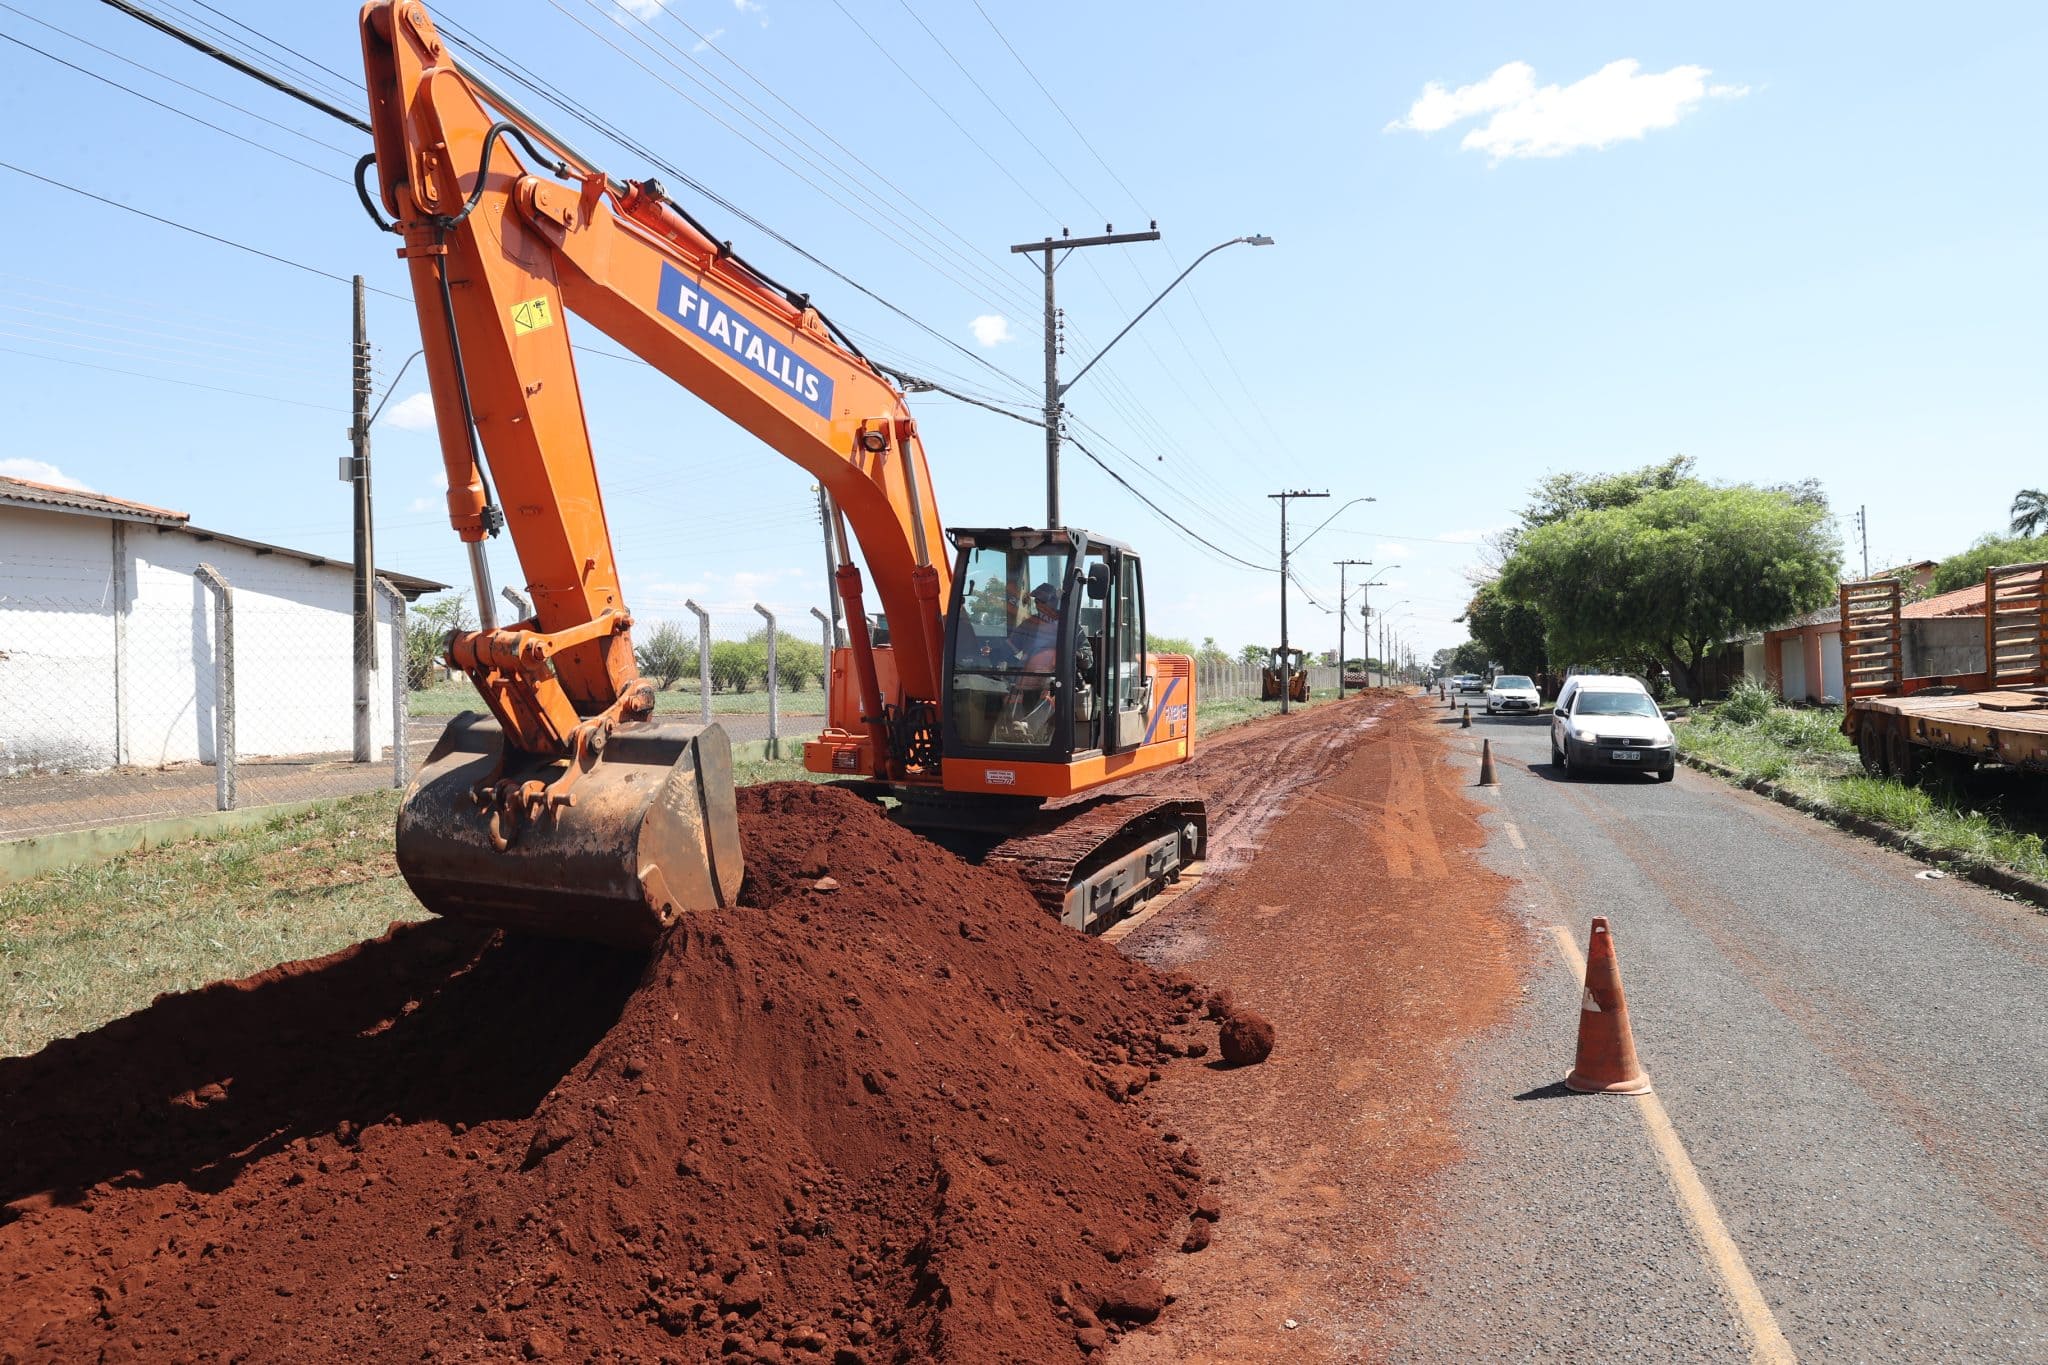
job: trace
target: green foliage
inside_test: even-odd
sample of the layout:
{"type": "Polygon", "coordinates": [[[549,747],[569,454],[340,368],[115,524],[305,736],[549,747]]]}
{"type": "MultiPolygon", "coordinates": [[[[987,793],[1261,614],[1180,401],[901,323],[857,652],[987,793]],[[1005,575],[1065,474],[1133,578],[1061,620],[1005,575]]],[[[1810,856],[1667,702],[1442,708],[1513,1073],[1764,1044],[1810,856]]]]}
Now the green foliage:
{"type": "Polygon", "coordinates": [[[1218,646],[1214,636],[1205,636],[1196,656],[1200,662],[1213,665],[1231,663],[1231,656],[1218,646]]]}
{"type": "Polygon", "coordinates": [[[1446,671],[1451,674],[1483,674],[1487,672],[1490,660],[1487,648],[1477,640],[1468,640],[1453,649],[1447,662],[1446,671]]]}
{"type": "Polygon", "coordinates": [[[2000,537],[1989,533],[1975,541],[1969,550],[1942,561],[1936,569],[1931,586],[1936,594],[1981,584],[1987,569],[2004,565],[2048,561],[2048,535],[2000,537]]]}
{"type": "Polygon", "coordinates": [[[1565,473],[1550,476],[1537,485],[1522,516],[1525,531],[1584,513],[1632,506],[1650,494],[1697,482],[1692,475],[1694,459],[1681,455],[1634,470],[1608,475],[1565,473]]]}
{"type": "Polygon", "coordinates": [[[760,685],[765,685],[766,669],[766,652],[764,640],[750,639],[745,641],[714,641],[711,650],[711,678],[713,691],[747,692],[760,685]]]}
{"type": "Polygon", "coordinates": [[[2038,489],[2022,489],[2015,497],[2010,509],[2010,533],[2017,537],[2031,538],[2048,530],[2048,495],[2038,489]]]}
{"type": "Polygon", "coordinates": [[[452,631],[471,629],[472,623],[465,593],[455,592],[431,601],[410,603],[407,613],[405,639],[405,673],[408,690],[418,691],[433,685],[436,668],[444,663],[447,638],[452,631]]]}
{"type": "Polygon", "coordinates": [[[1481,645],[1493,660],[1510,672],[1534,674],[1549,670],[1544,618],[1541,612],[1529,604],[1506,597],[1491,583],[1478,588],[1470,601],[1463,618],[1474,641],[1481,645]]]}
{"type": "Polygon", "coordinates": [[[687,631],[674,621],[663,621],[655,624],[643,642],[635,647],[635,657],[642,676],[653,682],[659,690],[665,690],[681,679],[695,674],[698,666],[695,631],[687,631]]]}
{"type": "Polygon", "coordinates": [[[1742,485],[1720,487],[1688,481],[1644,493],[1624,505],[1580,511],[1535,527],[1519,539],[1496,584],[1501,595],[1541,611],[1552,659],[1656,658],[1693,702],[1702,699],[1697,664],[1714,644],[1750,631],[1765,629],[1821,605],[1833,596],[1841,550],[1824,508],[1788,494],[1742,485]]]}
{"type": "Polygon", "coordinates": [[[1764,720],[1773,708],[1775,701],[1772,692],[1746,678],[1737,682],[1716,713],[1717,719],[1725,723],[1741,725],[1755,725],[1764,720]]]}
{"type": "Polygon", "coordinates": [[[777,640],[777,663],[778,685],[782,691],[803,692],[815,680],[823,687],[825,664],[821,643],[783,634],[777,640]]]}
{"type": "Polygon", "coordinates": [[[1153,635],[1149,631],[1146,635],[1146,649],[1149,654],[1167,653],[1193,656],[1198,652],[1192,641],[1184,638],[1153,635]]]}
{"type": "Polygon", "coordinates": [[[1253,644],[1246,644],[1239,649],[1237,657],[1239,664],[1247,666],[1263,666],[1269,663],[1271,650],[1268,646],[1253,644]]]}

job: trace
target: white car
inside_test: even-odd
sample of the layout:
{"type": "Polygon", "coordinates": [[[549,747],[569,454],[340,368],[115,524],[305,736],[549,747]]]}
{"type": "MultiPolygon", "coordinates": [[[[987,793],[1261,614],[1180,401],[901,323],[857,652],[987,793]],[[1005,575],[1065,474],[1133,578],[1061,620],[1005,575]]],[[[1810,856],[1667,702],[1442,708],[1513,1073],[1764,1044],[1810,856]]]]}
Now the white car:
{"type": "Polygon", "coordinates": [[[1485,710],[1488,715],[1506,712],[1534,713],[1542,707],[1540,695],[1532,679],[1525,675],[1497,675],[1485,693],[1485,710]]]}
{"type": "Polygon", "coordinates": [[[1590,769],[1652,771],[1660,781],[1671,782],[1675,773],[1676,740],[1665,718],[1640,681],[1632,678],[1589,675],[1569,679],[1553,713],[1551,724],[1551,761],[1572,777],[1590,769]]]}

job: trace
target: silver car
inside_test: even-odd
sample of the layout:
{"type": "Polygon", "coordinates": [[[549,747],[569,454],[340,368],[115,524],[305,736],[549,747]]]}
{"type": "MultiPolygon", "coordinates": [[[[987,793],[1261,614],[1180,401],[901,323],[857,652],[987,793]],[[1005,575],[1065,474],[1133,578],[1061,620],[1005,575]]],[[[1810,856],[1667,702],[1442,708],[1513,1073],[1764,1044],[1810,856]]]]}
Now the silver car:
{"type": "Polygon", "coordinates": [[[1670,782],[1675,774],[1676,740],[1664,716],[1639,682],[1625,678],[1586,677],[1574,679],[1560,699],[1551,720],[1551,760],[1570,776],[1594,769],[1654,772],[1659,781],[1670,782]]]}

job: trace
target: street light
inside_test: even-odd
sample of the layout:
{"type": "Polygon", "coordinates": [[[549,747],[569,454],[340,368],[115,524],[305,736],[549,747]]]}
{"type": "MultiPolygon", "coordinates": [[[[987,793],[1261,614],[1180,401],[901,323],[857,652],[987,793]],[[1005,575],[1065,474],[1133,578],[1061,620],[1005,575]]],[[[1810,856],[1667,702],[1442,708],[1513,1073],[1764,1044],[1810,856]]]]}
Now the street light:
{"type": "Polygon", "coordinates": [[[1129,241],[1158,240],[1156,225],[1146,233],[1110,234],[1095,238],[1064,238],[1012,245],[1012,253],[1041,253],[1045,280],[1044,329],[1046,389],[1044,411],[1047,464],[1047,529],[1056,528],[1060,525],[1058,468],[1063,395],[1103,358],[1106,353],[1200,264],[1216,252],[1233,245],[1269,246],[1275,239],[1262,233],[1231,238],[1203,252],[1101,349],[1071,380],[1059,382],[1057,370],[1057,321],[1054,290],[1055,254],[1084,246],[1118,244],[1129,241]]]}
{"type": "Polygon", "coordinates": [[[1062,397],[1119,341],[1198,266],[1211,255],[1232,245],[1268,246],[1274,244],[1274,238],[1266,235],[1248,235],[1233,238],[1212,247],[1200,255],[1117,333],[1072,379],[1058,385],[1053,396],[1055,400],[1062,397]]]}

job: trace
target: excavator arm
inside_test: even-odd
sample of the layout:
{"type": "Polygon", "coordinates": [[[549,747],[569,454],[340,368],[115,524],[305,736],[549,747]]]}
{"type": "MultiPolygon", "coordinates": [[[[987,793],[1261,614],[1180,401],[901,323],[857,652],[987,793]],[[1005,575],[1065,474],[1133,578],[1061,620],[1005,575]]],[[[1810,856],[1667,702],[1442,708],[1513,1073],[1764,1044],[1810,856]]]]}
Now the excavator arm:
{"type": "Polygon", "coordinates": [[[410,269],[447,473],[450,520],[465,542],[480,543],[493,519],[486,467],[536,610],[520,644],[479,640],[472,672],[511,739],[527,752],[562,752],[579,721],[615,706],[637,678],[564,310],[591,323],[814,476],[847,521],[873,574],[880,607],[893,623],[895,664],[905,694],[935,697],[940,682],[941,621],[949,574],[925,453],[901,393],[857,354],[834,340],[817,310],[762,278],[668,202],[657,184],[616,181],[588,163],[455,61],[416,0],[374,0],[363,9],[362,28],[380,191],[410,269]],[[537,644],[553,671],[515,666],[533,659],[537,644]]]}
{"type": "MultiPolygon", "coordinates": [[[[483,628],[451,637],[450,656],[475,682],[494,719],[458,718],[424,768],[400,815],[399,864],[429,909],[548,931],[637,943],[694,903],[720,903],[736,891],[740,868],[727,745],[721,731],[654,721],[652,688],[639,677],[570,341],[570,314],[587,321],[813,475],[858,542],[891,632],[898,709],[938,697],[950,572],[922,444],[900,391],[834,334],[816,309],[753,270],[668,201],[657,183],[612,179],[453,58],[418,0],[370,0],[360,16],[375,152],[358,172],[365,208],[404,240],[446,472],[451,525],[470,547],[483,628]],[[513,540],[533,617],[498,628],[481,544],[501,525],[513,540]],[[360,177],[374,159],[384,222],[360,177]]],[[[848,563],[839,572],[874,777],[903,776],[884,722],[885,702],[860,603],[860,573],[848,563]]]]}

